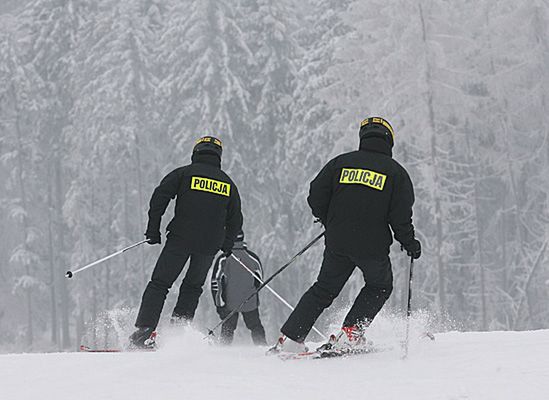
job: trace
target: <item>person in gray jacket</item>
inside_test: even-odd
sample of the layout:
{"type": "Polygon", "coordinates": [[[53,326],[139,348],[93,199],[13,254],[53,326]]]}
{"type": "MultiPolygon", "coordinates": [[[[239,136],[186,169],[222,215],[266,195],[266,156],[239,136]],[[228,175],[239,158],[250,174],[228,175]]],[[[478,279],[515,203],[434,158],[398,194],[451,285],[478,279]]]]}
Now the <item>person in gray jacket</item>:
{"type": "MultiPolygon", "coordinates": [[[[244,234],[241,230],[235,240],[231,254],[222,254],[216,259],[211,279],[211,289],[215,305],[220,318],[224,319],[255,291],[260,284],[259,280],[255,279],[251,272],[261,280],[263,276],[262,266],[259,257],[247,248],[244,238],[244,234]]],[[[260,320],[258,307],[260,302],[257,293],[240,308],[246,326],[250,331],[254,345],[266,345],[265,331],[260,320]]],[[[220,341],[224,344],[232,344],[234,333],[237,326],[239,313],[234,313],[229,319],[222,324],[220,341]]]]}

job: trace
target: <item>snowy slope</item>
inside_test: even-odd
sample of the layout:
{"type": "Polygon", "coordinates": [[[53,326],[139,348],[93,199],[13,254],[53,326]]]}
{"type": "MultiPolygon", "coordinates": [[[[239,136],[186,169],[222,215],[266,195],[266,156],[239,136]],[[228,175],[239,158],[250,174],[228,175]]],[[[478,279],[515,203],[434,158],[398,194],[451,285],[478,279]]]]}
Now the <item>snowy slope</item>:
{"type": "Polygon", "coordinates": [[[262,349],[251,347],[223,348],[207,344],[198,332],[170,333],[165,335],[162,348],[154,353],[92,354],[88,353],[22,354],[0,356],[0,399],[54,399],[58,400],[89,399],[202,399],[334,399],[355,397],[361,399],[484,399],[549,399],[549,330],[524,332],[459,333],[455,332],[439,334],[435,342],[420,338],[414,339],[408,360],[402,360],[399,346],[385,352],[346,359],[338,359],[283,362],[276,358],[264,357],[262,349]]]}

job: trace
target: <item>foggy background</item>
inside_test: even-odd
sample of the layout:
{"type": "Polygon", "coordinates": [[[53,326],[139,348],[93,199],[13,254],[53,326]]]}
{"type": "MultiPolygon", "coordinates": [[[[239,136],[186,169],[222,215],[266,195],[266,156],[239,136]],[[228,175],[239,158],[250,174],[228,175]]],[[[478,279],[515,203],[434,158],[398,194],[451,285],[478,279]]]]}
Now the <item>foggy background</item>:
{"type": "MultiPolygon", "coordinates": [[[[376,114],[389,120],[396,131],[394,157],[407,168],[415,186],[414,224],[424,252],[416,264],[413,308],[425,310],[435,320],[463,330],[516,330],[549,328],[549,269],[547,252],[549,213],[549,3],[545,0],[521,1],[285,0],[274,2],[266,0],[40,0],[19,2],[0,0],[0,351],[47,351],[76,349],[85,334],[112,335],[109,318],[120,317],[128,330],[161,247],[144,245],[67,281],[63,274],[71,267],[91,262],[143,238],[150,195],[165,174],[189,162],[194,140],[209,133],[224,142],[223,167],[238,185],[243,203],[244,227],[249,247],[261,257],[268,277],[320,232],[305,201],[310,181],[331,157],[357,148],[360,120],[376,114]]],[[[319,269],[323,245],[318,244],[272,282],[272,287],[294,305],[315,278],[319,269]]],[[[396,245],[391,249],[396,288],[384,311],[398,313],[404,304],[407,258],[396,245]]],[[[319,328],[341,322],[341,315],[364,283],[356,272],[333,307],[321,316],[319,328]]],[[[271,342],[289,311],[264,290],[260,310],[271,342]]],[[[199,329],[213,326],[217,321],[207,283],[195,320],[199,329]]],[[[168,298],[163,321],[171,314],[179,279],[168,298]]],[[[248,332],[240,321],[239,339],[250,342],[248,332]]],[[[163,221],[164,228],[171,217],[168,212],[163,221]]]]}

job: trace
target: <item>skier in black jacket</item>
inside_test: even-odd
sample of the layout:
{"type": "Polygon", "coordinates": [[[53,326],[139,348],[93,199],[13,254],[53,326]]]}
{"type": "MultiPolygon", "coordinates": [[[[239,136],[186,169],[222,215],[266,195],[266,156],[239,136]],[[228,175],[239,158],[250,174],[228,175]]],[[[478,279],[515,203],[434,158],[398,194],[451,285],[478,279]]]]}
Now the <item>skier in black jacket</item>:
{"type": "Polygon", "coordinates": [[[394,142],[394,130],[384,118],[374,117],[363,120],[359,131],[360,141],[359,150],[340,155],[328,162],[311,183],[308,201],[314,216],[318,218],[326,228],[324,259],[316,282],[303,296],[281,330],[282,334],[274,348],[301,351],[304,347],[303,342],[316,320],[338,295],[357,265],[363,273],[365,284],[347,315],[340,333],[331,337],[329,345],[353,346],[364,343],[364,329],[369,325],[391,294],[393,278],[389,256],[389,249],[392,242],[391,227],[395,237],[413,258],[419,258],[421,254],[421,244],[415,237],[412,221],[412,208],[414,201],[413,185],[407,172],[399,163],[392,159],[392,149],[394,142]]]}
{"type": "Polygon", "coordinates": [[[174,217],[167,227],[167,241],[158,259],[150,281],[145,290],[135,325],[139,329],[130,336],[131,344],[136,347],[148,347],[154,344],[154,333],[168,292],[190,257],[190,264],[180,289],[177,303],[172,315],[173,318],[188,321],[193,319],[207,274],[215,255],[221,249],[225,254],[230,254],[236,236],[242,227],[241,203],[237,187],[228,175],[221,170],[222,143],[219,139],[207,136],[198,140],[194,146],[190,164],[176,169],[163,178],[159,186],[155,189],[150,201],[149,220],[145,235],[149,244],[161,244],[160,227],[161,219],[170,201],[176,197],[174,217]]]}
{"type": "MultiPolygon", "coordinates": [[[[235,241],[232,254],[227,257],[224,253],[217,257],[213,270],[211,280],[211,287],[214,303],[221,319],[225,318],[255,291],[260,284],[259,280],[255,279],[251,272],[261,279],[263,278],[263,272],[261,262],[258,256],[247,248],[243,232],[239,232],[235,241]]],[[[243,304],[240,310],[246,326],[251,332],[253,343],[257,345],[266,345],[265,331],[259,317],[259,299],[257,294],[243,304]]],[[[234,333],[237,326],[239,313],[237,312],[221,325],[221,343],[226,344],[232,344],[234,333]]]]}

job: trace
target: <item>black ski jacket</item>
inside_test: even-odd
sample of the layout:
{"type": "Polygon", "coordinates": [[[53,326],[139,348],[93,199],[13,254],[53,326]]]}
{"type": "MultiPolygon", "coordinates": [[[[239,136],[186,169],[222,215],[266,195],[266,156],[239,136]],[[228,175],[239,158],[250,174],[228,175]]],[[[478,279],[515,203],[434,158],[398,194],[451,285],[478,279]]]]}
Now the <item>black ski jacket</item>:
{"type": "Polygon", "coordinates": [[[161,219],[171,199],[177,197],[175,207],[175,215],[167,227],[170,237],[175,237],[181,240],[181,246],[190,253],[207,254],[215,254],[219,249],[228,250],[232,249],[237,233],[241,230],[243,220],[241,209],[241,202],[237,187],[228,175],[220,169],[220,159],[215,155],[195,153],[192,157],[192,163],[174,170],[164,177],[159,185],[154,191],[150,201],[149,218],[147,232],[159,232],[161,219]]]}
{"type": "Polygon", "coordinates": [[[414,201],[413,185],[407,172],[400,164],[393,159],[390,145],[381,138],[372,137],[361,140],[360,150],[343,154],[329,161],[311,183],[308,201],[314,216],[318,217],[326,228],[326,247],[336,253],[358,258],[385,257],[389,254],[389,248],[392,242],[390,226],[394,233],[395,239],[405,246],[414,240],[414,228],[412,222],[412,208],[414,201]]]}

